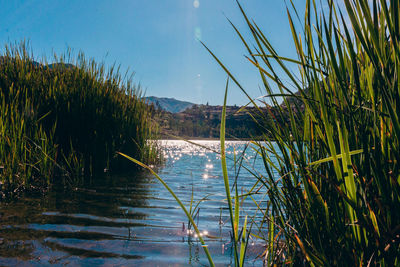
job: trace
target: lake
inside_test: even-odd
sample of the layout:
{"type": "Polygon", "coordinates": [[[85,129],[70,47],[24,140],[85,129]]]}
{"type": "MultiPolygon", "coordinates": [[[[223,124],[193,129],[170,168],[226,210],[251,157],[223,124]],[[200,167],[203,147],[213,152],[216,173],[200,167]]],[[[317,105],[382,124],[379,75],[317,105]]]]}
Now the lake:
{"type": "MultiPolygon", "coordinates": [[[[25,197],[15,202],[0,206],[0,266],[8,266],[79,265],[84,266],[96,265],[113,266],[207,266],[208,262],[202,247],[196,236],[188,228],[188,220],[179,206],[159,181],[146,171],[123,176],[111,176],[84,188],[76,188],[69,192],[50,192],[41,197],[25,197]]],[[[161,142],[166,160],[162,167],[157,167],[157,172],[185,204],[188,208],[193,195],[194,206],[202,199],[196,211],[196,220],[215,263],[220,266],[234,266],[234,261],[230,233],[231,229],[219,154],[212,151],[220,151],[219,141],[194,141],[208,149],[182,141],[170,140],[161,142]]],[[[240,195],[247,192],[255,182],[255,178],[233,161],[241,156],[248,143],[239,141],[227,141],[228,168],[232,185],[239,170],[237,181],[240,195]]],[[[246,266],[262,266],[263,262],[258,257],[265,249],[262,241],[250,239],[247,253],[246,266]]],[[[253,166],[260,173],[263,169],[262,161],[256,158],[254,150],[250,148],[243,153],[243,161],[246,166],[253,166]]],[[[247,213],[241,212],[241,218],[255,216],[256,221],[262,219],[250,197],[242,205],[247,213]]],[[[261,192],[253,197],[265,206],[267,197],[261,192]]],[[[263,229],[257,234],[266,236],[267,232],[263,229]]]]}

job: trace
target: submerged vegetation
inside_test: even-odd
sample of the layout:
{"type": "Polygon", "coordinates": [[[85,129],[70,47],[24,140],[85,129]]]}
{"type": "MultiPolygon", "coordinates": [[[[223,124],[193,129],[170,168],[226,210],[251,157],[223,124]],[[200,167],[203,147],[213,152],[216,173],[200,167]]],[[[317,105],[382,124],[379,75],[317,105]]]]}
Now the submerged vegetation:
{"type": "MultiPolygon", "coordinates": [[[[341,11],[332,0],[327,0],[324,7],[317,6],[316,1],[307,0],[303,19],[293,5],[293,12],[287,12],[298,58],[287,58],[279,55],[257,24],[249,19],[238,3],[252,36],[250,41],[232,24],[248,52],[248,59],[260,74],[266,95],[278,112],[265,117],[265,142],[254,142],[258,153],[263,159],[265,170],[254,172],[255,181],[254,190],[240,196],[238,190],[239,185],[235,184],[232,198],[227,174],[224,147],[225,125],[225,107],[223,111],[221,126],[221,159],[232,227],[232,240],[236,267],[243,265],[247,245],[252,229],[268,229],[264,258],[267,265],[316,266],[371,266],[398,266],[400,262],[400,124],[400,8],[398,0],[345,0],[341,11]],[[241,230],[239,225],[240,203],[242,199],[262,191],[260,186],[267,192],[269,199],[267,207],[256,203],[264,219],[260,221],[245,220],[241,230]],[[285,110],[277,103],[282,98],[289,109],[285,110]],[[292,72],[293,67],[298,67],[298,74],[292,72]],[[298,101],[288,101],[288,97],[298,101]]],[[[234,83],[244,92],[254,106],[258,106],[224,64],[209,50],[234,83]]],[[[200,239],[210,264],[214,265],[204,240],[200,239]]],[[[177,199],[189,218],[193,221],[181,202],[177,199]]],[[[168,188],[161,178],[154,174],[168,188]]],[[[259,115],[266,116],[260,110],[259,115]]]]}
{"type": "Polygon", "coordinates": [[[60,182],[64,184],[74,184],[83,182],[87,177],[100,174],[107,170],[122,170],[127,167],[126,162],[117,159],[115,152],[120,151],[134,155],[144,161],[150,163],[158,159],[155,144],[147,141],[152,137],[153,131],[148,115],[148,107],[142,98],[140,88],[133,84],[131,78],[122,77],[118,69],[113,67],[107,71],[103,65],[87,59],[81,53],[72,61],[70,56],[55,57],[56,64],[39,63],[34,61],[25,44],[6,47],[0,58],[0,173],[1,191],[8,192],[24,187],[37,187],[41,188],[60,182]]]}

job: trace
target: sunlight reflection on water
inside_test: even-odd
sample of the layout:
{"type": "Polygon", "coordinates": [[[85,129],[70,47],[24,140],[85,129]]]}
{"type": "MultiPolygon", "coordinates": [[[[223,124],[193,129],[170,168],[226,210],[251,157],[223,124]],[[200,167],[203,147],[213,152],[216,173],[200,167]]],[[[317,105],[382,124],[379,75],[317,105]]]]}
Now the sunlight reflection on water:
{"type": "MultiPolygon", "coordinates": [[[[0,206],[1,221],[0,230],[0,265],[46,265],[50,264],[89,265],[110,265],[161,266],[174,264],[183,265],[207,264],[206,258],[196,235],[188,225],[188,221],[183,212],[169,193],[155,178],[146,172],[129,176],[112,176],[88,188],[80,188],[68,193],[52,192],[43,197],[30,197],[9,205],[0,206]]],[[[159,141],[164,150],[165,164],[157,169],[158,173],[173,190],[189,209],[191,198],[193,198],[192,212],[216,264],[223,265],[232,264],[233,260],[230,239],[230,226],[219,155],[220,147],[219,141],[196,141],[200,146],[177,140],[159,141]]],[[[254,177],[241,169],[240,175],[237,175],[238,167],[232,160],[228,160],[228,168],[231,184],[237,176],[238,190],[242,193],[247,192],[254,184],[254,177]]],[[[263,261],[254,259],[263,251],[263,243],[253,239],[248,250],[247,264],[261,266],[263,261]]],[[[247,142],[228,141],[226,145],[228,157],[238,159],[247,142]]],[[[254,159],[256,153],[249,148],[243,161],[248,167],[259,171],[263,170],[262,160],[254,159]]],[[[242,204],[247,214],[253,216],[256,210],[254,203],[249,198],[242,204]]],[[[265,192],[260,191],[254,198],[263,206],[266,202],[265,192]]],[[[256,214],[255,220],[262,220],[262,214],[256,214]]],[[[258,235],[265,235],[267,231],[263,230],[258,235]]]]}

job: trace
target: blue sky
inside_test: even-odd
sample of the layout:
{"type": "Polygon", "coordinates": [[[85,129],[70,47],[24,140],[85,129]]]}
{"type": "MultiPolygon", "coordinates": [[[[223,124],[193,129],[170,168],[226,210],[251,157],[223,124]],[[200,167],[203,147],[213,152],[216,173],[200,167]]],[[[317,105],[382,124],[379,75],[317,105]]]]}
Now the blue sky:
{"type": "MultiPolygon", "coordinates": [[[[231,19],[236,26],[249,36],[239,9],[234,0],[58,0],[0,0],[0,45],[2,50],[6,43],[28,40],[36,58],[46,57],[51,61],[53,53],[63,53],[69,47],[75,52],[83,51],[87,56],[110,65],[114,62],[121,65],[121,69],[135,72],[134,81],[141,84],[147,95],[153,95],[163,97],[171,97],[196,103],[222,104],[226,79],[226,75],[196,38],[200,38],[232,71],[253,97],[261,95],[259,87],[260,81],[257,72],[244,57],[246,51],[226,18],[231,19]]],[[[287,19],[285,2],[281,0],[248,0],[241,1],[249,16],[257,22],[279,52],[285,56],[295,56],[291,41],[291,35],[287,19]]],[[[246,104],[247,100],[237,87],[231,86],[227,104],[246,104]]],[[[300,4],[305,1],[294,1],[300,4]]]]}

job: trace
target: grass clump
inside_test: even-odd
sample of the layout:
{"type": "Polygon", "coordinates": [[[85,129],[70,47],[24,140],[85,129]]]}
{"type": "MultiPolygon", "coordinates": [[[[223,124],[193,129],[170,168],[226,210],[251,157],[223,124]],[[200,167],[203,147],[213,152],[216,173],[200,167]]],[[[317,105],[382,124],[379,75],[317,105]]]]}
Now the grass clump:
{"type": "MultiPolygon", "coordinates": [[[[298,58],[280,57],[258,25],[249,19],[239,4],[253,38],[249,41],[235,28],[248,51],[248,59],[260,74],[263,86],[274,110],[273,121],[266,119],[265,136],[266,143],[255,143],[265,163],[265,176],[256,176],[258,182],[262,182],[269,195],[269,206],[260,208],[267,218],[269,233],[267,240],[268,247],[265,256],[268,265],[273,264],[322,266],[339,265],[363,266],[367,265],[398,266],[400,262],[400,137],[400,9],[398,0],[344,0],[343,11],[336,7],[334,1],[324,1],[322,10],[314,1],[307,0],[303,19],[293,5],[294,12],[287,12],[298,58]],[[298,75],[291,72],[293,65],[298,67],[298,75]],[[283,95],[285,105],[278,104],[283,95]],[[274,93],[272,88],[279,88],[279,93],[274,93]],[[298,101],[286,101],[287,96],[298,101]]],[[[215,57],[235,83],[247,94],[242,86],[222,63],[215,57]]],[[[250,103],[257,105],[249,96],[250,103]]]]}
{"type": "Polygon", "coordinates": [[[58,181],[77,183],[83,182],[85,178],[103,173],[105,169],[122,170],[126,167],[126,162],[117,160],[114,152],[121,151],[133,155],[150,164],[158,159],[155,143],[148,142],[154,132],[149,119],[149,110],[141,95],[140,88],[132,83],[131,77],[122,77],[117,68],[105,69],[104,65],[85,58],[83,54],[79,54],[73,62],[70,57],[55,57],[56,64],[37,63],[29,53],[25,44],[13,46],[7,46],[0,59],[0,180],[5,191],[13,190],[19,186],[50,185],[58,181]]]}

